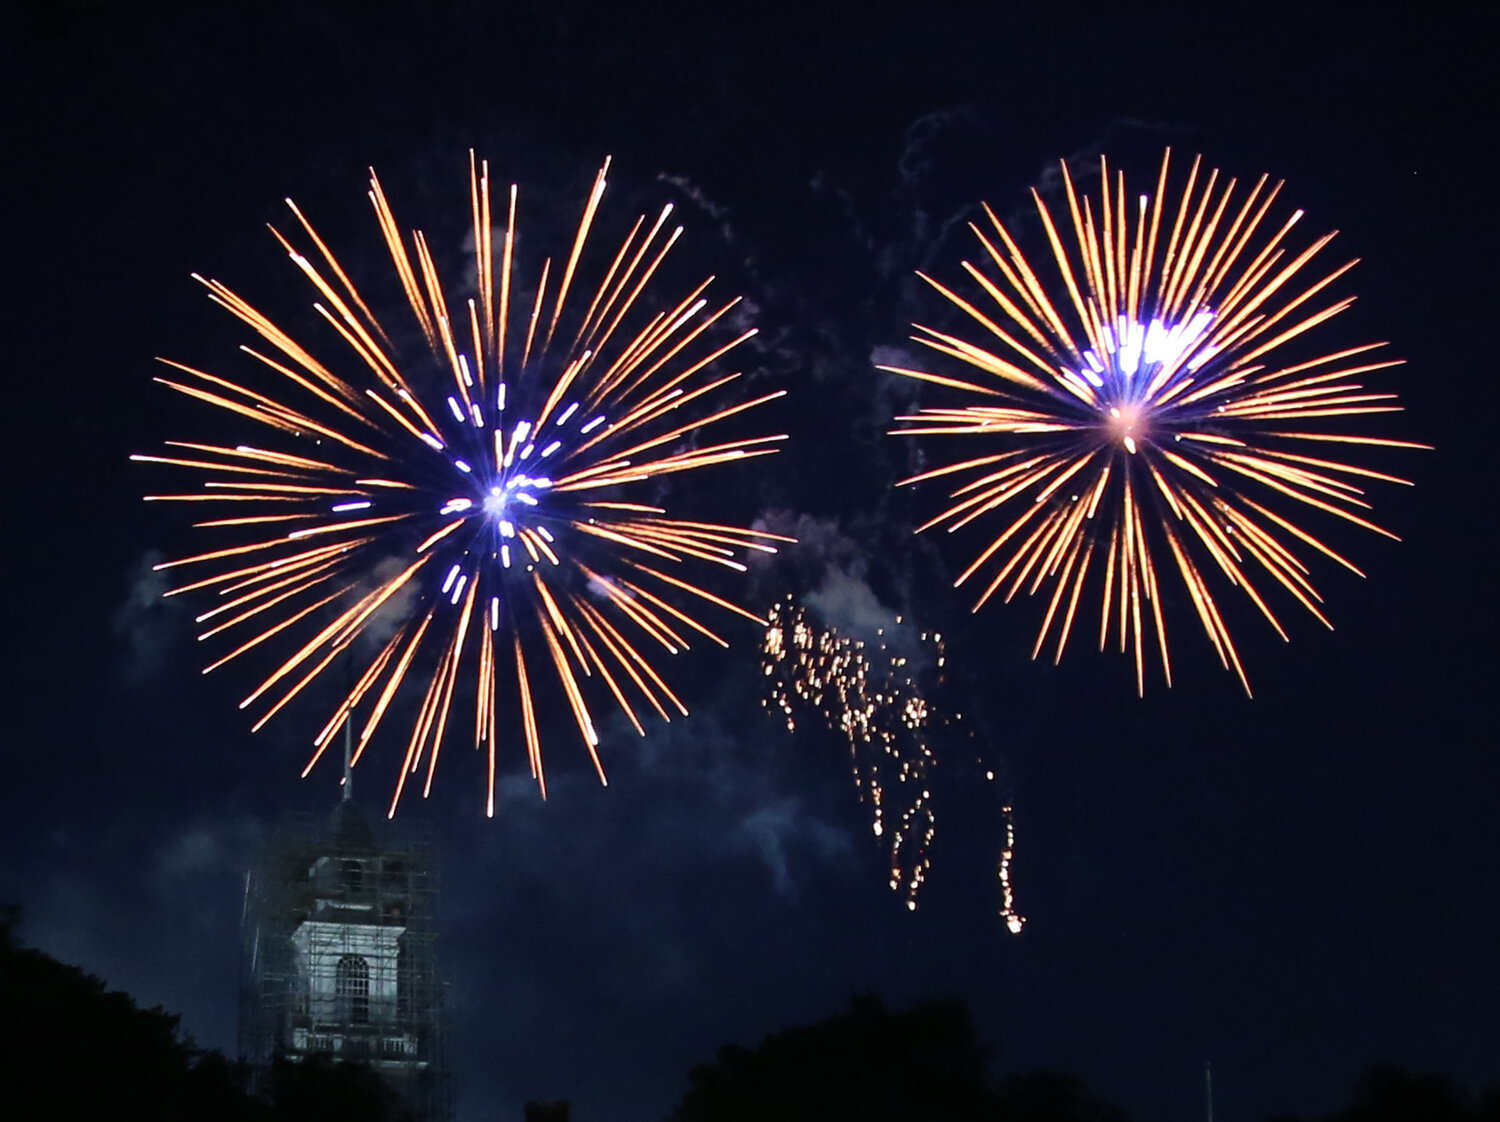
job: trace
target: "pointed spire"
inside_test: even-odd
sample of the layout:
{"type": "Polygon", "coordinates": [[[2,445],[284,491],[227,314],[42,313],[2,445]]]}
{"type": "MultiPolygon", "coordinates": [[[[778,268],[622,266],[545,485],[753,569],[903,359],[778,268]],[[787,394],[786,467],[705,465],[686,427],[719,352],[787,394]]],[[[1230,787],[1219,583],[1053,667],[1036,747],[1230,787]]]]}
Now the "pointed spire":
{"type": "Polygon", "coordinates": [[[352,712],[346,717],[344,728],[343,773],[341,782],[342,790],[341,801],[348,802],[352,800],[352,712]]]}

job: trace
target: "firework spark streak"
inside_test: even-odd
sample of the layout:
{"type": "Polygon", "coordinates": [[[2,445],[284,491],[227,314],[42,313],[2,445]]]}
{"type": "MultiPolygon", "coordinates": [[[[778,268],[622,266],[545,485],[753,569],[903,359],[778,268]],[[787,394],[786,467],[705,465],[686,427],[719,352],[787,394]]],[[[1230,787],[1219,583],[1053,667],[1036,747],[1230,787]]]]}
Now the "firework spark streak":
{"type": "Polygon", "coordinates": [[[1275,585],[1328,627],[1304,557],[1313,550],[1359,574],[1359,569],[1296,520],[1311,510],[1395,538],[1367,518],[1364,479],[1405,484],[1409,481],[1345,462],[1342,453],[1357,446],[1427,448],[1410,442],[1339,432],[1328,420],[1396,412],[1395,394],[1367,391],[1361,377],[1401,363],[1373,355],[1383,342],[1288,359],[1288,347],[1351,305],[1352,296],[1328,302],[1323,293],[1356,262],[1325,271],[1312,265],[1334,234],[1295,249],[1289,236],[1304,212],[1267,220],[1281,187],[1263,176],[1246,192],[1194,161],[1175,208],[1166,201],[1170,150],[1162,161],[1155,194],[1131,201],[1101,156],[1099,200],[1081,197],[1062,166],[1070,226],[1062,233],[1039,194],[1032,192],[1066,299],[1055,303],[1005,227],[986,206],[989,229],[970,224],[992,269],[962,263],[985,297],[975,303],[928,276],[922,278],[986,332],[986,346],[918,324],[916,340],[989,376],[977,380],[896,367],[881,368],[969,394],[979,400],[962,406],[923,408],[899,434],[1001,437],[995,450],[915,476],[908,483],[967,472],[949,507],[921,529],[942,525],[951,533],[1000,510],[1000,528],[955,583],[961,585],[985,569],[990,575],[974,606],[1051,587],[1033,658],[1055,634],[1054,662],[1061,659],[1091,577],[1101,586],[1097,642],[1133,652],[1138,692],[1144,691],[1147,648],[1156,647],[1167,685],[1172,681],[1161,586],[1175,572],[1222,664],[1250,686],[1213,587],[1221,579],[1242,592],[1285,640],[1286,632],[1262,590],[1275,585]]]}
{"type": "Polygon", "coordinates": [[[523,276],[517,244],[518,189],[512,185],[493,226],[489,167],[470,156],[473,261],[463,297],[440,280],[437,256],[421,231],[404,240],[379,181],[371,174],[369,197],[415,327],[399,331],[381,320],[302,212],[287,200],[308,253],[271,230],[318,295],[314,307],[346,349],[326,364],[223,283],[198,277],[210,296],[261,337],[253,378],[228,378],[164,359],[174,373],[156,381],[259,427],[257,443],[169,442],[166,454],[131,458],[207,473],[198,489],[147,500],[206,504],[213,515],[194,525],[241,535],[234,543],[156,566],[195,574],[167,595],[213,589],[219,602],[199,616],[204,640],[233,632],[235,645],[204,673],[265,645],[291,648],[240,706],[264,706],[257,729],[333,665],[353,683],[316,736],[309,771],[347,722],[357,762],[406,684],[420,697],[388,813],[393,814],[409,779],[424,770],[423,794],[429,793],[440,749],[472,702],[473,746],[487,750],[488,812],[492,815],[501,717],[522,731],[532,774],[546,795],[536,690],[550,677],[560,689],[602,782],[599,737],[587,693],[601,686],[642,736],[641,714],[687,713],[648,653],[679,653],[696,637],[727,645],[699,616],[703,606],[765,621],[715,594],[691,570],[715,565],[742,571],[744,550],[774,551],[769,533],[669,516],[657,498],[662,477],[770,454],[782,436],[702,440],[702,430],[778,398],[780,391],[745,399],[719,360],[755,332],[718,339],[737,300],[711,304],[706,280],[675,302],[652,305],[642,295],[680,235],[668,205],[652,223],[639,217],[607,265],[584,252],[606,184],[607,160],[594,182],[567,255],[523,276]]]}
{"type": "MultiPolygon", "coordinates": [[[[780,710],[789,731],[796,729],[796,707],[803,704],[821,715],[828,728],[841,734],[848,743],[854,782],[861,799],[870,803],[873,836],[889,844],[890,889],[905,892],[908,909],[913,910],[930,864],[930,850],[936,827],[929,778],[936,761],[926,734],[936,716],[915,679],[907,658],[890,650],[881,628],[873,645],[817,626],[804,609],[787,601],[773,606],[762,645],[762,668],[769,687],[763,705],[780,710]],[[892,824],[887,823],[887,804],[890,795],[901,799],[892,824]]],[[[939,671],[945,659],[941,636],[923,633],[919,641],[931,646],[939,671]]]]}

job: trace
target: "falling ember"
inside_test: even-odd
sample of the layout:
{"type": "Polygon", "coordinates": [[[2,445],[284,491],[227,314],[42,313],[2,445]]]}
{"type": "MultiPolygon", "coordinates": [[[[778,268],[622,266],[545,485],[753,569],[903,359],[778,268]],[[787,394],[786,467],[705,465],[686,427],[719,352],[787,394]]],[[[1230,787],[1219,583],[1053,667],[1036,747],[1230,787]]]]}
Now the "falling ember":
{"type": "Polygon", "coordinates": [[[1011,934],[1019,934],[1023,929],[1027,919],[1016,910],[1010,867],[1014,859],[1015,841],[1015,829],[1012,806],[1006,805],[1001,809],[1005,826],[1005,841],[997,869],[1001,892],[1001,907],[999,912],[1011,934]]]}
{"type": "Polygon", "coordinates": [[[953,532],[992,516],[997,528],[956,584],[985,573],[975,610],[994,597],[1047,592],[1048,604],[1031,656],[1055,639],[1053,659],[1059,662],[1075,624],[1096,616],[1100,650],[1112,642],[1133,653],[1137,690],[1143,693],[1148,648],[1156,648],[1165,682],[1172,683],[1162,585],[1179,584],[1223,665],[1250,686],[1223,612],[1220,589],[1238,588],[1284,639],[1287,634],[1264,593],[1277,588],[1329,627],[1305,559],[1313,550],[1359,574],[1357,568],[1297,520],[1312,511],[1394,538],[1367,518],[1364,479],[1407,485],[1407,480],[1343,462],[1350,447],[1427,448],[1411,442],[1333,430],[1345,419],[1400,411],[1393,393],[1367,391],[1362,377],[1401,363],[1373,355],[1383,342],[1290,357],[1291,344],[1351,306],[1352,296],[1329,302],[1321,294],[1355,262],[1313,275],[1312,261],[1334,234],[1297,249],[1288,237],[1303,213],[1266,221],[1281,188],[1263,176],[1246,192],[1195,159],[1176,205],[1166,201],[1170,151],[1163,159],[1154,195],[1128,199],[1122,174],[1112,177],[1101,156],[1099,198],[1081,197],[1062,166],[1070,226],[1061,233],[1038,193],[1032,191],[1065,299],[1056,303],[1004,225],[987,206],[988,227],[970,224],[987,260],[962,267],[985,294],[973,300],[924,275],[923,279],[982,329],[984,345],[917,324],[915,341],[982,373],[962,376],[886,366],[880,368],[970,395],[971,404],[923,408],[896,434],[994,438],[993,450],[916,475],[905,483],[958,475],[950,506],[925,525],[953,532]],[[1086,606],[1085,588],[1098,588],[1097,608],[1086,606]]]}
{"type": "Polygon", "coordinates": [[[208,670],[252,652],[270,652],[274,666],[241,705],[260,707],[256,729],[329,669],[348,689],[315,736],[309,771],[344,725],[354,733],[356,763],[400,696],[415,704],[389,813],[414,775],[428,794],[440,749],[472,714],[473,746],[487,751],[487,810],[492,815],[501,721],[524,741],[532,775],[545,793],[537,689],[551,679],[603,781],[591,695],[604,693],[639,733],[643,711],[687,713],[658,671],[656,655],[683,651],[700,638],[727,645],[699,616],[705,607],[765,622],[710,590],[697,573],[710,565],[742,572],[744,551],[774,552],[775,534],[669,516],[659,503],[662,477],[769,454],[782,436],[710,438],[709,428],[781,396],[779,391],[746,398],[722,360],[755,332],[724,333],[735,299],[712,306],[707,281],[667,301],[645,294],[683,228],[669,227],[670,205],[652,222],[641,216],[611,256],[587,251],[609,164],[598,172],[565,258],[523,261],[517,245],[518,188],[494,201],[487,164],[470,156],[473,258],[461,283],[442,282],[438,254],[420,231],[403,238],[380,182],[371,174],[369,195],[412,325],[380,317],[300,210],[287,200],[307,253],[273,227],[273,234],[318,295],[314,308],[342,342],[318,357],[226,285],[199,277],[212,298],[260,337],[248,374],[231,378],[170,361],[163,385],[238,418],[255,443],[169,442],[167,454],[131,458],[204,473],[199,489],[147,500],[203,503],[232,515],[196,523],[236,538],[157,567],[195,574],[167,595],[212,590],[219,599],[198,617],[206,638],[234,630],[239,641],[208,670]],[[416,349],[392,342],[415,333],[416,349]]]}
{"type": "MultiPolygon", "coordinates": [[[[762,643],[762,668],[768,684],[763,704],[780,712],[789,731],[795,729],[798,709],[809,708],[848,743],[853,779],[860,798],[870,806],[872,834],[889,852],[891,890],[904,893],[907,907],[913,911],[931,861],[930,851],[936,825],[930,786],[936,761],[927,734],[939,718],[923,694],[907,657],[894,652],[882,632],[870,643],[816,625],[805,610],[788,601],[773,606],[762,643]]],[[[941,670],[945,657],[941,636],[924,634],[919,639],[941,670]]]]}

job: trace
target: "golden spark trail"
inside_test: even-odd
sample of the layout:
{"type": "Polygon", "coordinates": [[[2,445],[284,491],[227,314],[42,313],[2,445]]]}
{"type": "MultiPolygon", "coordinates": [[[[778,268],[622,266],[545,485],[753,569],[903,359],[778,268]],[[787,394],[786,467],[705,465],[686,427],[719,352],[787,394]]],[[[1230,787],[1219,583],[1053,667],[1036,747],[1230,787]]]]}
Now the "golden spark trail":
{"type": "MultiPolygon", "coordinates": [[[[931,863],[931,847],[937,826],[930,785],[936,760],[930,741],[930,728],[948,720],[928,702],[909,658],[895,647],[882,628],[868,641],[819,626],[806,610],[789,599],[774,605],[766,622],[761,649],[767,688],[762,704],[780,715],[789,731],[795,729],[799,711],[810,708],[829,729],[841,735],[849,748],[852,775],[859,798],[870,806],[872,835],[887,849],[890,889],[903,893],[907,908],[913,911],[931,863]]],[[[920,632],[916,644],[941,678],[947,660],[941,634],[920,632]]]]}

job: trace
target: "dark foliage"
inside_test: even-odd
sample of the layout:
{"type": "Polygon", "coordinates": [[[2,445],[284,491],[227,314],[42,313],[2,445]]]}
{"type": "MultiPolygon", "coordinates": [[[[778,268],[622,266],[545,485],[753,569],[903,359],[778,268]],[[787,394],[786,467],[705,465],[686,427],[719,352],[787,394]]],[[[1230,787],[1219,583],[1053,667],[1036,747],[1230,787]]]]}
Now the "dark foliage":
{"type": "Polygon", "coordinates": [[[1476,1118],[1465,1096],[1447,1076],[1431,1073],[1415,1073],[1393,1065],[1379,1065],[1369,1069],[1358,1082],[1350,1105],[1332,1117],[1332,1122],[1468,1122],[1476,1118]]]}
{"type": "Polygon", "coordinates": [[[107,991],[102,980],[32,949],[18,947],[7,936],[0,943],[0,1062],[9,1101],[23,1105],[21,1117],[58,1119],[151,1118],[167,1122],[212,1117],[232,1121],[259,1117],[244,1088],[245,1073],[216,1054],[201,1054],[178,1033],[178,1018],[158,1008],[142,1009],[125,993],[107,991]]]}
{"type": "Polygon", "coordinates": [[[270,1083],[271,1118],[275,1122],[401,1122],[410,1116],[402,1109],[397,1095],[374,1071],[363,1065],[316,1057],[300,1062],[277,1060],[272,1067],[270,1083]]]}
{"type": "Polygon", "coordinates": [[[75,1122],[139,1118],[162,1122],[344,1122],[399,1122],[403,1117],[393,1092],[371,1070],[360,1065],[326,1063],[278,1064],[271,1074],[269,1102],[248,1092],[249,1070],[212,1051],[199,1050],[179,1032],[178,1017],[159,1008],[142,1009],[125,993],[107,990],[104,981],[35,950],[18,947],[0,927],[0,1084],[6,1089],[6,1119],[75,1122]]]}
{"type": "Polygon", "coordinates": [[[967,1008],[958,1000],[923,1003],[904,1011],[890,1011],[875,997],[854,998],[847,1011],[811,1026],[793,1028],[771,1035],[755,1050],[726,1045],[715,1064],[697,1066],[690,1074],[691,1086],[673,1115],[674,1122],[749,1122],[771,1118],[792,1122],[823,1122],[831,1118],[858,1118],[866,1122],[967,1122],[1125,1122],[1125,1114],[1091,1097],[1075,1078],[1047,1073],[1011,1077],[995,1090],[986,1078],[986,1049],[977,1038],[967,1008]]]}
{"type": "Polygon", "coordinates": [[[1007,1122],[1127,1122],[1128,1116],[1121,1110],[1093,1096],[1078,1078],[1060,1072],[1041,1071],[1010,1076],[1001,1083],[998,1095],[1000,1109],[997,1116],[1007,1122]]]}
{"type": "MultiPolygon", "coordinates": [[[[1349,1104],[1318,1122],[1500,1122],[1500,1087],[1491,1088],[1476,1098],[1471,1098],[1446,1075],[1416,1072],[1391,1064],[1378,1064],[1366,1070],[1356,1084],[1349,1104]]],[[[1267,1122],[1312,1122],[1283,1115],[1267,1122]]]]}

